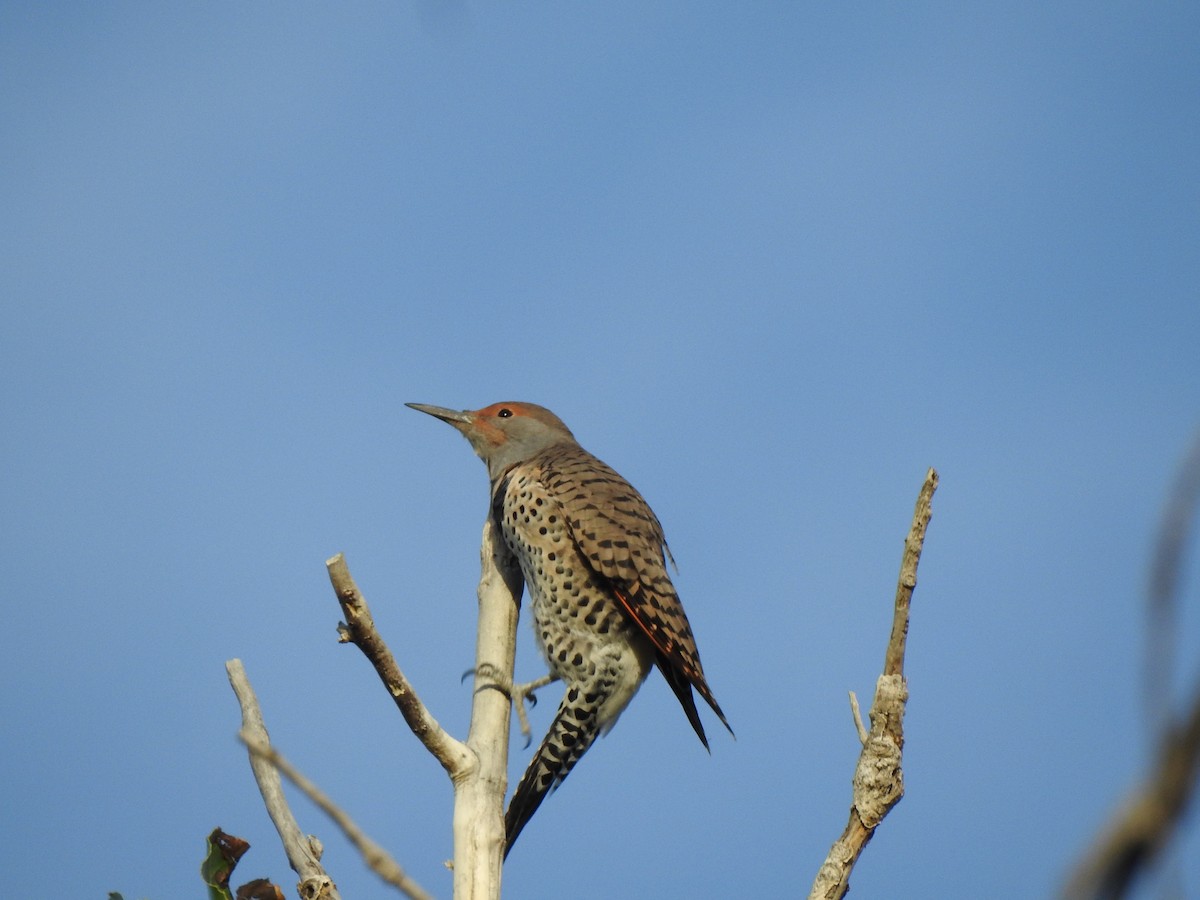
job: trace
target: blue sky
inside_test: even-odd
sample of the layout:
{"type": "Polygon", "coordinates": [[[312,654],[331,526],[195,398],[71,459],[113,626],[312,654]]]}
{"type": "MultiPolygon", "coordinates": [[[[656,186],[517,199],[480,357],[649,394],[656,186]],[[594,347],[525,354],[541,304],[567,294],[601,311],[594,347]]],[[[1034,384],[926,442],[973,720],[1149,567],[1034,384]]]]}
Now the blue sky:
{"type": "MultiPolygon", "coordinates": [[[[710,682],[739,737],[729,741],[710,716],[710,758],[657,675],[528,827],[505,872],[511,897],[703,896],[791,897],[804,891],[845,819],[856,747],[845,691],[868,698],[881,665],[902,541],[926,466],[942,473],[910,629],[905,797],[870,845],[852,881],[857,896],[1045,896],[1147,760],[1139,681],[1146,565],[1168,484],[1199,423],[1200,11],[1192,4],[585,4],[371,3],[352,6],[263,4],[6,4],[0,8],[0,280],[6,319],[0,334],[0,532],[9,640],[2,660],[3,867],[12,896],[195,897],[204,835],[217,824],[254,844],[239,873],[293,882],[248,774],[223,661],[243,659],[278,745],[436,895],[449,896],[450,790],[354,649],[335,643],[336,608],[322,561],[343,550],[395,652],[433,712],[459,736],[467,723],[479,528],[486,510],[486,472],[460,437],[402,402],[478,407],[503,398],[537,401],[559,412],[586,446],[637,484],[663,520],[710,682]]],[[[347,897],[383,894],[325,820],[298,799],[302,825],[326,841],[326,861],[347,897]]],[[[1200,613],[1182,625],[1182,685],[1196,678],[1200,613]]],[[[518,675],[544,671],[523,623],[518,675]]],[[[1195,813],[1184,860],[1200,854],[1195,813]]],[[[544,730],[555,703],[543,702],[533,719],[544,730]]],[[[1196,606],[1195,558],[1184,584],[1196,606]]]]}

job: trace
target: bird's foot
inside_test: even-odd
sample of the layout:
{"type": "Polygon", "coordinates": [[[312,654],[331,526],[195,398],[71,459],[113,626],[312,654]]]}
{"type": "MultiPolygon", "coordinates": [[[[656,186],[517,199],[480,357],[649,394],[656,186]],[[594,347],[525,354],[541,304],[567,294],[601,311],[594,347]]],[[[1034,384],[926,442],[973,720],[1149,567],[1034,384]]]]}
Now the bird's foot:
{"type": "Polygon", "coordinates": [[[494,666],[485,664],[475,669],[467,670],[463,676],[463,681],[473,674],[489,681],[478,687],[496,689],[506,694],[516,709],[520,729],[526,740],[525,746],[528,747],[531,741],[532,733],[526,710],[526,701],[531,707],[537,704],[536,691],[558,680],[557,676],[550,673],[532,681],[519,684],[513,683],[508,677],[502,677],[494,666]]]}
{"type": "Polygon", "coordinates": [[[530,707],[535,706],[537,702],[536,691],[558,680],[556,675],[549,673],[544,676],[529,682],[511,685],[510,693],[513,704],[515,705],[521,732],[525,738],[525,747],[527,748],[531,742],[532,732],[528,719],[525,703],[529,702],[530,707]]]}

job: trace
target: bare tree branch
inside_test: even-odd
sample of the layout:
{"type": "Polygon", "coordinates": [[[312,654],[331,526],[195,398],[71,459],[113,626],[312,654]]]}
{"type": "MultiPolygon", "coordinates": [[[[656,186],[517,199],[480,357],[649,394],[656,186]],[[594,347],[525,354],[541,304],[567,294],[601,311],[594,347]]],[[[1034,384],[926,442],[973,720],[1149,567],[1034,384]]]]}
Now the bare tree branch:
{"type": "Polygon", "coordinates": [[[415,735],[441,762],[454,783],[454,895],[457,900],[499,900],[504,844],[503,802],[506,791],[509,729],[517,623],[523,584],[518,566],[489,516],[483,528],[481,548],[481,573],[478,590],[479,614],[472,713],[467,742],[463,743],[447,734],[420,701],[377,632],[368,607],[340,554],[326,562],[330,577],[347,622],[340,630],[341,639],[355,643],[371,662],[415,735]]]}
{"type": "MultiPolygon", "coordinates": [[[[290,810],[283,793],[279,774],[273,766],[252,751],[250,757],[251,767],[268,812],[279,834],[291,866],[300,878],[297,888],[303,900],[341,900],[337,888],[320,863],[320,843],[314,838],[304,835],[290,810]]],[[[234,658],[226,663],[227,674],[242,711],[242,732],[245,741],[263,745],[269,744],[269,738],[257,699],[240,660],[234,658]]]]}
{"type": "Polygon", "coordinates": [[[478,767],[468,777],[455,780],[454,834],[455,838],[454,900],[495,900],[499,899],[505,838],[503,807],[506,792],[511,700],[509,691],[513,680],[516,634],[523,583],[518,565],[490,516],[483,526],[480,554],[481,574],[478,589],[479,612],[473,704],[467,744],[478,767]]]}
{"type": "Polygon", "coordinates": [[[1157,764],[1149,778],[1124,801],[1068,882],[1062,896],[1071,900],[1088,900],[1092,898],[1118,898],[1126,895],[1136,875],[1148,865],[1168,842],[1194,791],[1200,764],[1200,689],[1198,689],[1192,709],[1184,722],[1169,731],[1163,741],[1157,764]]]}
{"type": "Polygon", "coordinates": [[[1151,571],[1148,601],[1150,614],[1146,672],[1147,722],[1158,735],[1155,767],[1141,785],[1125,798],[1071,875],[1061,896],[1070,900],[1117,898],[1127,894],[1137,875],[1148,867],[1168,844],[1192,797],[1200,770],[1200,682],[1186,711],[1176,719],[1172,719],[1171,685],[1174,656],[1174,632],[1180,604],[1178,593],[1187,542],[1200,505],[1200,439],[1196,440],[1184,461],[1162,519],[1151,571]]]}
{"type": "Polygon", "coordinates": [[[852,696],[852,706],[863,745],[853,781],[853,800],[848,823],[819,870],[809,896],[810,900],[834,900],[848,893],[850,873],[880,822],[903,795],[902,751],[903,745],[903,717],[908,694],[903,672],[911,598],[917,582],[917,570],[925,536],[932,513],[931,503],[938,484],[937,472],[930,468],[918,497],[911,527],[906,539],[895,600],[891,633],[885,656],[884,670],[878,681],[870,713],[871,729],[863,739],[861,718],[857,712],[857,698],[852,696]]]}
{"type": "Polygon", "coordinates": [[[453,780],[459,778],[475,764],[466,745],[450,736],[422,703],[396,662],[390,650],[377,631],[369,608],[351,575],[343,555],[339,553],[326,561],[329,577],[345,617],[345,624],[339,627],[339,640],[354,643],[370,661],[413,733],[442,765],[453,780]]]}
{"type": "Polygon", "coordinates": [[[248,748],[253,759],[259,760],[281,773],[333,820],[347,838],[360,853],[373,871],[383,880],[414,900],[432,900],[431,896],[403,871],[401,866],[379,845],[365,834],[352,819],[312,782],[300,772],[263,738],[243,731],[239,736],[248,748]]]}

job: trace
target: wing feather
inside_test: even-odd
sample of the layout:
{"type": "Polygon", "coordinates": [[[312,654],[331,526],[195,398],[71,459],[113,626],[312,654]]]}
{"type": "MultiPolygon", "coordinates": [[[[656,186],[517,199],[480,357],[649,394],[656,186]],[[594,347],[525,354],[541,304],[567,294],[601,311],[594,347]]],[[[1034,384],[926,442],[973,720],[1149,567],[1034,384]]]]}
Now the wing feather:
{"type": "Polygon", "coordinates": [[[667,572],[666,563],[669,553],[661,524],[645,500],[620,474],[577,445],[565,444],[549,448],[536,461],[541,477],[561,504],[568,531],[593,570],[607,581],[624,611],[656,648],[657,663],[704,745],[709,746],[690,691],[694,686],[732,735],[730,727],[705,678],[690,623],[667,572]]]}

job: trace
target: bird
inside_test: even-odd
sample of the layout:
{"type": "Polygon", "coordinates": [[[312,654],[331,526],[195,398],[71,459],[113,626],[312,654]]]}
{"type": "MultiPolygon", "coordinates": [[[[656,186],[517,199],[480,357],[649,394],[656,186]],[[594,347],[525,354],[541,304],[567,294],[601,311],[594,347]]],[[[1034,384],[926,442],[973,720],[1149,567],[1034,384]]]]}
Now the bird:
{"type": "Polygon", "coordinates": [[[476,410],[459,411],[417,402],[406,405],[450,424],[464,436],[488,468],[491,490],[490,513],[519,564],[529,596],[536,640],[551,672],[540,684],[561,679],[566,689],[551,726],[515,790],[505,815],[506,856],[546,796],[566,778],[595,740],[611,729],[655,665],[660,670],[705,749],[710,748],[692,691],[698,692],[732,736],[733,731],[707,682],[690,624],[666,568],[671,555],[660,522],[641,494],[614,470],[584,449],[559,417],[542,406],[524,402],[501,402],[476,410]]]}

